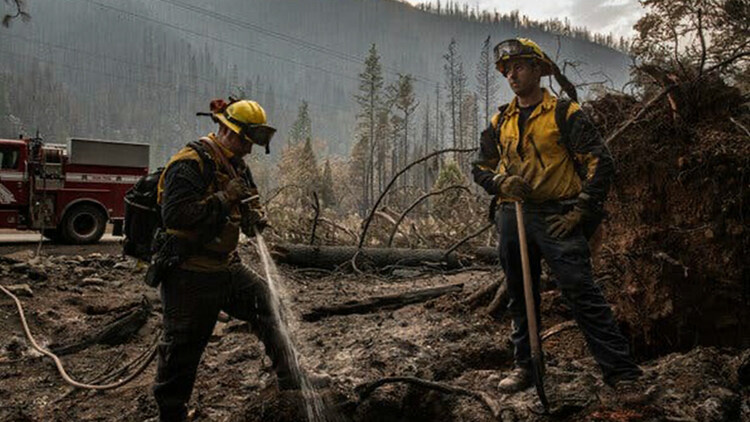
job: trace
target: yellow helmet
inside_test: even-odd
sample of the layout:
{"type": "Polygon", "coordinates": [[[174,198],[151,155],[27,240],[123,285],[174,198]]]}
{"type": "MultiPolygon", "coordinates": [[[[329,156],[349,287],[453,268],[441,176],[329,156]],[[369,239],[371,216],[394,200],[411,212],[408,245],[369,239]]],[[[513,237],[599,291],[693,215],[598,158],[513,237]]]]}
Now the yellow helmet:
{"type": "Polygon", "coordinates": [[[524,58],[534,59],[542,66],[542,76],[553,75],[553,67],[552,62],[548,57],[534,41],[526,38],[511,38],[503,41],[497,44],[494,49],[494,55],[497,70],[505,75],[505,64],[509,59],[524,58]]]}
{"type": "Polygon", "coordinates": [[[211,116],[216,122],[224,125],[247,141],[265,147],[267,154],[269,151],[269,144],[271,139],[275,133],[276,129],[268,125],[265,111],[257,102],[250,100],[234,100],[230,98],[231,103],[227,104],[224,100],[215,100],[211,102],[211,116]]]}

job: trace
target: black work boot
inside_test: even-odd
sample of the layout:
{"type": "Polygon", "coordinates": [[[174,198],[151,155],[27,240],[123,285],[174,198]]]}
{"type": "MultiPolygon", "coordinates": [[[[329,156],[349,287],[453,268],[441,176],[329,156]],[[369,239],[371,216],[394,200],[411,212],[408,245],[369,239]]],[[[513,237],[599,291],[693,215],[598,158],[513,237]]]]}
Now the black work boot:
{"type": "Polygon", "coordinates": [[[510,374],[499,382],[497,389],[504,393],[514,393],[523,390],[533,385],[532,373],[529,368],[523,367],[516,367],[510,374]]]}

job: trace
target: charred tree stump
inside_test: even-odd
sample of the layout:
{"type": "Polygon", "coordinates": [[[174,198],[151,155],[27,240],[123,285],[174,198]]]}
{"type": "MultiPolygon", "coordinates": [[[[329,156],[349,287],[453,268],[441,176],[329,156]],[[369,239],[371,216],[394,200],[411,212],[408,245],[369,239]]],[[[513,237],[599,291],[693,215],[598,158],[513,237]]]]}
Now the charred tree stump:
{"type": "Polygon", "coordinates": [[[334,315],[361,314],[375,312],[386,309],[390,310],[400,308],[407,305],[424,302],[441,296],[449,293],[460,292],[463,288],[463,284],[450,285],[413,291],[392,295],[371,297],[360,301],[351,301],[338,305],[312,308],[312,311],[303,315],[303,320],[310,322],[317,321],[323,318],[334,315]]]}
{"type": "MultiPolygon", "coordinates": [[[[290,244],[274,246],[272,253],[279,262],[300,267],[330,269],[335,269],[349,262],[357,251],[357,247],[341,246],[317,246],[290,244]]],[[[458,258],[454,253],[446,256],[444,251],[439,249],[376,248],[365,248],[360,251],[359,260],[364,261],[377,268],[383,268],[389,266],[421,266],[427,263],[439,263],[448,269],[458,268],[460,264],[458,258]]]]}

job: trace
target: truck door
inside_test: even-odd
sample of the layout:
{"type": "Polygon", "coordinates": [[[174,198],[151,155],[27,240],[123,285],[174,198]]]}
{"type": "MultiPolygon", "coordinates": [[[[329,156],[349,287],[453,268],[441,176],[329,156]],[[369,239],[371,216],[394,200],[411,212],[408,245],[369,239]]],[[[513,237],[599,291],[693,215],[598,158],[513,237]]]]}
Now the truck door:
{"type": "Polygon", "coordinates": [[[28,180],[25,173],[25,168],[22,158],[22,148],[25,148],[25,144],[18,142],[11,143],[0,143],[0,227],[16,228],[21,223],[19,220],[20,216],[19,212],[23,207],[27,206],[28,200],[28,180]]]}

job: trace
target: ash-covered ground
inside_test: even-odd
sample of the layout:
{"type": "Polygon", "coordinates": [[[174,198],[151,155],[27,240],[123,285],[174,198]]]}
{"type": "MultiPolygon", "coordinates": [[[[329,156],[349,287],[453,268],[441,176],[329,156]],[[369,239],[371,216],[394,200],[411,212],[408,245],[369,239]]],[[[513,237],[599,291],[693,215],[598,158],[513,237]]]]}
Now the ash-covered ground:
{"type": "MultiPolygon", "coordinates": [[[[466,298],[501,275],[498,267],[449,272],[411,270],[388,276],[331,273],[282,267],[285,301],[292,315],[292,330],[305,368],[325,376],[326,385],[318,390],[340,421],[490,421],[494,420],[633,421],[727,421],[750,420],[749,351],[700,347],[642,362],[650,400],[640,405],[625,405],[605,386],[577,328],[561,331],[543,342],[547,358],[546,388],[553,414],[544,416],[533,388],[515,395],[503,395],[495,388],[499,379],[512,368],[512,349],[508,339],[510,325],[507,316],[497,319],[484,313],[486,303],[468,305],[466,298]],[[305,323],[300,316],[318,306],[463,282],[463,290],[426,302],[369,314],[336,316],[305,323]],[[385,385],[363,400],[358,396],[356,386],[390,376],[413,376],[484,393],[499,405],[499,415],[493,416],[479,400],[464,396],[456,396],[401,383],[385,385]]],[[[70,374],[79,381],[107,383],[127,375],[120,370],[147,353],[159,331],[161,312],[157,291],[142,284],[143,270],[118,254],[114,243],[97,252],[78,256],[76,247],[44,248],[42,258],[32,258],[31,252],[8,247],[0,251],[0,283],[5,286],[27,283],[28,287],[17,287],[32,331],[41,345],[54,348],[76,344],[122,316],[149,304],[146,322],[131,336],[114,340],[121,344],[98,344],[61,356],[70,374]]],[[[0,294],[0,421],[142,421],[157,414],[150,390],[156,367],[154,362],[138,378],[116,390],[100,392],[77,390],[65,384],[49,359],[32,350],[24,337],[14,304],[7,296],[0,294]]],[[[242,321],[219,322],[202,361],[190,405],[197,421],[304,421],[298,393],[279,393],[262,346],[242,321]]],[[[564,322],[570,317],[555,289],[543,293],[543,330],[564,322]]],[[[247,245],[244,260],[260,271],[259,259],[247,245]]]]}

